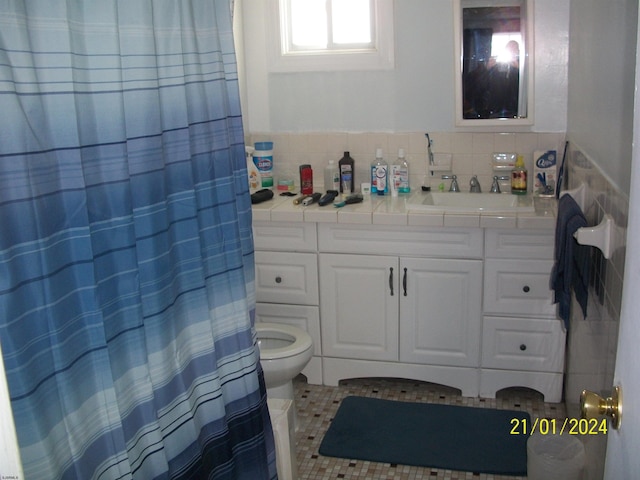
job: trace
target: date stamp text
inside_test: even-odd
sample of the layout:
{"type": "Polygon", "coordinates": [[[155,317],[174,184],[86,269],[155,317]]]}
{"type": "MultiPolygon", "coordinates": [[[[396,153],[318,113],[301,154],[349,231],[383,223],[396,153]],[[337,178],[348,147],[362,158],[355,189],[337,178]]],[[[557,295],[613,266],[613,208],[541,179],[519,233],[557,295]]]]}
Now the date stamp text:
{"type": "Polygon", "coordinates": [[[601,419],[568,418],[560,419],[536,418],[531,421],[527,419],[513,418],[510,421],[511,428],[510,435],[531,435],[537,432],[542,435],[561,435],[565,434],[572,435],[606,435],[608,428],[607,419],[601,419]]]}

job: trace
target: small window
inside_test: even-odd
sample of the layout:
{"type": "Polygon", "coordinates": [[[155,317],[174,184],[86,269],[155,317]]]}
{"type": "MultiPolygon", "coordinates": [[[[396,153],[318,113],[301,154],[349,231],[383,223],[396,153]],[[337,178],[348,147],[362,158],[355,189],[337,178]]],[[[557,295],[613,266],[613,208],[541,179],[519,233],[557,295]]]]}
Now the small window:
{"type": "Polygon", "coordinates": [[[272,20],[272,56],[270,64],[270,71],[317,71],[389,69],[393,68],[393,0],[278,0],[278,11],[272,20]]]}
{"type": "Polygon", "coordinates": [[[375,24],[374,19],[375,11],[372,0],[353,0],[347,1],[341,0],[282,0],[280,5],[282,9],[281,13],[283,33],[281,40],[284,54],[301,53],[338,52],[375,50],[375,24]]]}

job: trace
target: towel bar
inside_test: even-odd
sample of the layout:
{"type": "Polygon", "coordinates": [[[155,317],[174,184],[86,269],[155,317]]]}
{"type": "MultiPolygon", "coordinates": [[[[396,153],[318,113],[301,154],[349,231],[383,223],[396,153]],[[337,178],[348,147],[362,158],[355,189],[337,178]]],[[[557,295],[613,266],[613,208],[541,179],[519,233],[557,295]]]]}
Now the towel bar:
{"type": "MultiPolygon", "coordinates": [[[[625,245],[626,230],[616,225],[614,220],[610,215],[606,214],[600,224],[596,226],[580,228],[575,232],[574,237],[579,244],[585,245],[594,246],[600,249],[606,259],[610,259],[614,251],[625,245]]],[[[563,191],[560,196],[567,194],[571,195],[583,212],[585,211],[587,186],[583,183],[573,189],[563,191]]]]}
{"type": "Polygon", "coordinates": [[[606,215],[598,226],[580,228],[575,232],[574,237],[579,244],[594,246],[600,249],[606,259],[610,259],[614,251],[625,245],[625,230],[616,225],[613,219],[610,215],[606,215]]]}

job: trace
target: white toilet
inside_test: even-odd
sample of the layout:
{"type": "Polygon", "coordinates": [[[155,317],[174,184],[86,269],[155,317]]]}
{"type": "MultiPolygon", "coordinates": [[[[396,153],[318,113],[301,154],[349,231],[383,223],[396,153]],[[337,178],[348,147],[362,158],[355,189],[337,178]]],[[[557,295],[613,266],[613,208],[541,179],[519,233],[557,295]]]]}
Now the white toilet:
{"type": "Polygon", "coordinates": [[[260,362],[263,368],[267,392],[267,401],[274,431],[278,477],[283,480],[297,480],[297,468],[295,446],[295,432],[297,428],[297,421],[292,380],[298,375],[311,359],[313,352],[312,340],[309,334],[300,328],[285,324],[262,322],[256,322],[255,326],[260,354],[260,362]]]}
{"type": "Polygon", "coordinates": [[[292,379],[298,375],[311,359],[313,352],[312,340],[309,334],[300,328],[291,325],[263,322],[256,322],[255,326],[257,334],[261,365],[263,367],[268,397],[293,400],[293,390],[292,379]]]}

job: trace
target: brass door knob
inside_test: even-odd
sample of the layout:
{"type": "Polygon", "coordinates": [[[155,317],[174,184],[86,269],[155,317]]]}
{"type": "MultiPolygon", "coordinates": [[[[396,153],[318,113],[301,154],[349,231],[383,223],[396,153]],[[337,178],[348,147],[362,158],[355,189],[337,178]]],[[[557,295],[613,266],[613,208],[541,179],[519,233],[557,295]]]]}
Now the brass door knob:
{"type": "Polygon", "coordinates": [[[611,421],[611,425],[614,429],[618,429],[621,423],[622,409],[622,400],[620,387],[614,386],[611,397],[606,398],[606,399],[595,393],[587,390],[583,390],[580,397],[580,401],[582,418],[588,419],[597,417],[603,415],[610,417],[611,421]]]}

